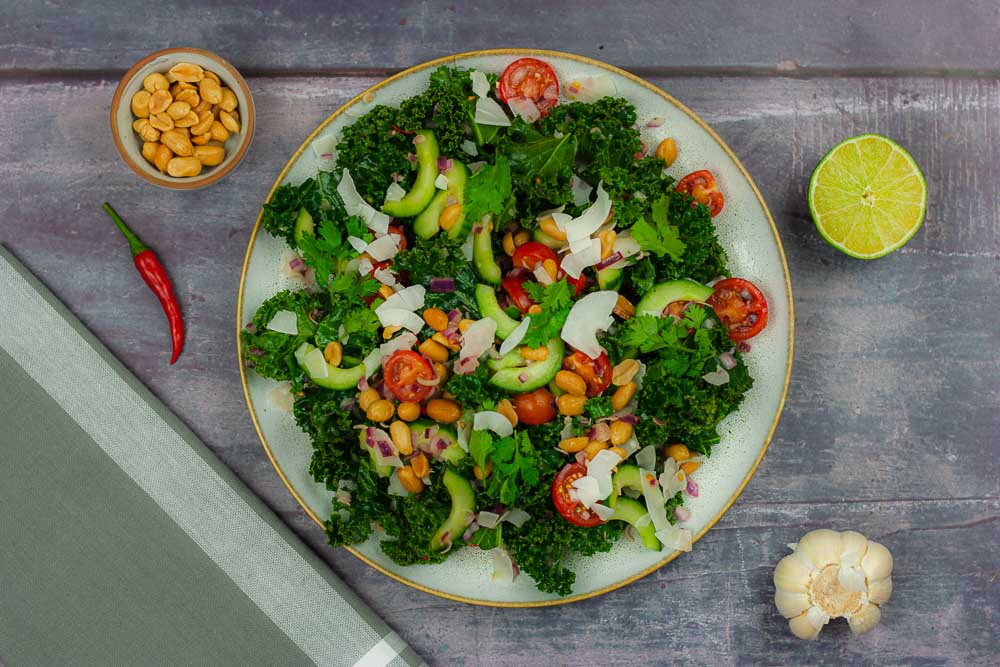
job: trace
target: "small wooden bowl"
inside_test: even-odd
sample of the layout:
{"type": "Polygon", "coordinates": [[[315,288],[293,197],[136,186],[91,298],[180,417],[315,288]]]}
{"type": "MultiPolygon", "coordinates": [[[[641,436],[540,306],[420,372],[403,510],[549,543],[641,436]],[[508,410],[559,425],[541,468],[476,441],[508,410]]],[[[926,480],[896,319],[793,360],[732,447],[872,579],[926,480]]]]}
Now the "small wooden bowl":
{"type": "Polygon", "coordinates": [[[176,190],[193,190],[213,184],[232,171],[244,156],[252,141],[255,117],[254,106],[250,91],[244,79],[232,65],[218,55],[197,48],[170,48],[152,53],[135,64],[121,79],[113,97],[110,114],[111,131],[118,151],[125,162],[134,172],[154,185],[176,190]],[[205,168],[195,177],[173,177],[159,171],[141,155],[143,141],[131,127],[135,119],[131,110],[131,99],[142,87],[144,78],[154,72],[166,73],[171,67],[180,62],[194,63],[217,74],[223,85],[230,88],[237,97],[240,129],[225,142],[226,157],[220,165],[205,168]]]}

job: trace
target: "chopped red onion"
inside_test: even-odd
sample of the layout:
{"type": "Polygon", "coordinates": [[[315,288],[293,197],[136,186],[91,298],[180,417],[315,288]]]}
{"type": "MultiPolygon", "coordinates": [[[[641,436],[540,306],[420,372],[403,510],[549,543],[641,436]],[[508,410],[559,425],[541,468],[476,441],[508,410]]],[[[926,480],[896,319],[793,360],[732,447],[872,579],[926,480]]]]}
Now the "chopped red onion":
{"type": "Polygon", "coordinates": [[[409,162],[412,163],[416,163],[417,161],[417,156],[412,153],[408,153],[406,157],[409,162]]]}
{"type": "Polygon", "coordinates": [[[618,420],[627,423],[634,425],[638,423],[638,417],[633,414],[623,414],[618,416],[618,420]]]}
{"type": "Polygon", "coordinates": [[[256,325],[252,322],[251,322],[247,324],[245,328],[248,333],[252,335],[257,333],[257,329],[256,325]]]}
{"type": "Polygon", "coordinates": [[[753,298],[751,294],[748,290],[744,288],[739,292],[739,296],[745,301],[749,302],[753,300],[753,298]]]}
{"type": "Polygon", "coordinates": [[[455,291],[456,287],[454,279],[449,277],[435,277],[430,279],[429,284],[429,291],[437,293],[449,293],[455,291]]]}
{"type": "Polygon", "coordinates": [[[304,264],[304,263],[298,256],[289,261],[289,266],[292,270],[299,271],[304,264]]]}
{"type": "Polygon", "coordinates": [[[367,377],[362,376],[358,382],[358,388],[361,392],[366,390],[371,387],[368,382],[367,377]]]}
{"type": "Polygon", "coordinates": [[[596,264],[594,268],[597,270],[602,270],[612,265],[622,259],[623,259],[623,254],[619,251],[613,251],[606,259],[602,260],[596,264]]]}
{"type": "Polygon", "coordinates": [[[751,349],[751,345],[748,343],[742,341],[738,343],[737,348],[741,353],[748,353],[751,349]]]}
{"type": "MultiPolygon", "coordinates": [[[[473,521],[466,530],[463,534],[462,538],[464,542],[468,543],[472,536],[478,528],[478,524],[474,521],[473,521]]],[[[470,544],[469,546],[479,546],[470,544]]]]}
{"type": "Polygon", "coordinates": [[[441,377],[436,375],[433,379],[429,379],[421,377],[417,377],[416,380],[417,383],[422,386],[437,386],[441,381],[441,377]]]}
{"type": "Polygon", "coordinates": [[[662,117],[654,117],[647,122],[646,127],[649,128],[656,128],[662,126],[666,120],[662,117]]]}
{"type": "Polygon", "coordinates": [[[723,352],[719,357],[719,361],[723,368],[727,370],[733,369],[737,364],[736,360],[731,352],[723,352]]]}
{"type": "Polygon", "coordinates": [[[691,518],[691,514],[690,510],[681,506],[675,507],[674,514],[675,518],[679,521],[686,521],[691,518]]]}
{"type": "Polygon", "coordinates": [[[606,441],[610,439],[610,426],[605,422],[599,422],[592,427],[588,436],[591,440],[602,441],[606,441]]]}
{"type": "Polygon", "coordinates": [[[527,382],[529,378],[527,374],[525,373],[520,373],[518,376],[518,380],[523,383],[527,382]]]}
{"type": "Polygon", "coordinates": [[[437,167],[440,172],[444,172],[448,171],[453,168],[453,160],[442,156],[439,156],[437,160],[437,167]]]}
{"type": "Polygon", "coordinates": [[[688,496],[694,497],[698,497],[699,493],[699,487],[692,479],[688,478],[687,481],[686,492],[688,496]]]}
{"type": "Polygon", "coordinates": [[[261,357],[265,356],[265,351],[259,348],[250,348],[249,351],[250,354],[257,357],[261,357]]]}
{"type": "Polygon", "coordinates": [[[665,425],[667,424],[655,416],[651,418],[655,425],[662,427],[667,426],[665,425]]]}
{"type": "Polygon", "coordinates": [[[546,87],[542,95],[543,98],[549,100],[558,100],[558,86],[554,83],[546,87]]]}

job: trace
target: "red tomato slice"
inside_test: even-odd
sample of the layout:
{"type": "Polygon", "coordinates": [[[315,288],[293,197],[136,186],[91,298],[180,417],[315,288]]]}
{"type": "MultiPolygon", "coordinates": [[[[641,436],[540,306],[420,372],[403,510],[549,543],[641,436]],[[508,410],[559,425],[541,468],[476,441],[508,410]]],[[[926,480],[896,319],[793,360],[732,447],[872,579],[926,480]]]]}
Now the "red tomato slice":
{"type": "Polygon", "coordinates": [[[578,501],[571,499],[569,492],[572,488],[572,482],[586,475],[588,470],[584,464],[574,462],[563,467],[553,480],[552,495],[554,505],[559,512],[566,520],[575,525],[585,527],[592,527],[604,523],[596,513],[586,508],[578,501]]]}
{"type": "Polygon", "coordinates": [[[531,99],[539,109],[544,114],[558,103],[559,87],[558,80],[551,66],[545,62],[534,58],[522,58],[511,63],[503,72],[499,80],[498,89],[500,98],[507,103],[511,98],[522,97],[531,99]]]}
{"type": "Polygon", "coordinates": [[[562,365],[563,369],[573,371],[582,377],[587,385],[587,396],[591,397],[599,395],[610,385],[612,377],[612,368],[606,354],[603,351],[597,359],[590,359],[584,352],[576,351],[571,355],[565,357],[562,365]]]}
{"type": "Polygon", "coordinates": [[[766,325],[768,317],[768,305],[761,291],[750,281],[740,278],[727,278],[715,284],[713,294],[706,302],[711,306],[722,323],[728,328],[730,338],[739,341],[745,340],[757,335],[766,325]]]}
{"type": "Polygon", "coordinates": [[[418,353],[411,350],[398,350],[392,354],[384,365],[384,378],[387,386],[399,401],[421,402],[431,394],[434,388],[420,383],[420,379],[431,381],[435,379],[435,373],[430,363],[418,353]]]}
{"type": "Polygon", "coordinates": [[[555,399],[552,393],[543,387],[530,392],[515,395],[512,400],[514,409],[518,418],[519,422],[530,425],[540,425],[548,422],[555,418],[557,413],[555,399]]]}
{"type": "Polygon", "coordinates": [[[535,304],[523,286],[527,278],[521,277],[508,277],[501,280],[501,286],[507,293],[516,307],[523,313],[527,313],[528,309],[535,304]]]}
{"type": "Polygon", "coordinates": [[[559,259],[556,253],[550,248],[541,243],[532,241],[523,244],[516,249],[512,258],[515,267],[523,268],[531,272],[546,260],[550,259],[558,264],[559,259]]]}
{"type": "Polygon", "coordinates": [[[716,217],[724,207],[724,197],[718,187],[715,178],[709,170],[699,170],[684,176],[678,183],[675,190],[692,196],[698,202],[708,207],[711,216],[716,217]]]}

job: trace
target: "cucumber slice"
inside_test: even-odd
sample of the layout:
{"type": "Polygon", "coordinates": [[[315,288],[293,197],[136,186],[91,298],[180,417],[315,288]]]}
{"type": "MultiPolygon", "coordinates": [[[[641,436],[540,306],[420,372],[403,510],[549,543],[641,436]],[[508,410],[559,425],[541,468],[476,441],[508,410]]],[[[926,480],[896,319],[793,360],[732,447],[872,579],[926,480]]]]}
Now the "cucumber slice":
{"type": "Polygon", "coordinates": [[[533,231],[532,236],[534,241],[541,243],[551,249],[557,250],[567,244],[565,243],[567,242],[558,240],[543,231],[539,228],[537,228],[533,231]]]}
{"type": "Polygon", "coordinates": [[[451,498],[451,510],[448,517],[437,530],[430,540],[430,550],[439,551],[444,548],[445,544],[461,538],[466,526],[466,520],[470,512],[475,510],[475,495],[470,482],[453,470],[450,466],[445,469],[442,481],[451,498]]]}
{"type": "Polygon", "coordinates": [[[488,285],[477,284],[475,294],[478,307],[483,316],[493,319],[497,325],[496,336],[502,340],[507,338],[520,323],[506,314],[497,301],[496,295],[492,287],[488,285]]]}
{"type": "Polygon", "coordinates": [[[491,224],[482,224],[478,231],[474,231],[473,254],[473,263],[477,273],[485,281],[492,284],[500,284],[502,273],[494,258],[492,243],[491,224]]]}
{"type": "Polygon", "coordinates": [[[296,360],[306,373],[312,382],[318,386],[330,389],[339,390],[354,388],[364,375],[365,369],[363,363],[347,368],[334,367],[326,362],[320,350],[311,344],[304,342],[299,347],[294,354],[296,360]]]}
{"type": "Polygon", "coordinates": [[[302,206],[298,213],[294,228],[294,240],[298,246],[305,235],[311,236],[315,236],[315,228],[314,221],[309,211],[302,206]]]}
{"type": "Polygon", "coordinates": [[[660,552],[661,548],[660,540],[655,536],[655,526],[648,519],[648,511],[642,503],[627,497],[619,498],[615,508],[615,512],[610,519],[624,521],[633,526],[642,539],[643,545],[648,549],[660,552]],[[643,516],[647,516],[647,520],[642,527],[636,525],[643,516]]]}
{"type": "MultiPolygon", "coordinates": [[[[450,196],[457,204],[464,205],[464,188],[468,175],[468,171],[464,164],[455,161],[452,168],[445,172],[449,187],[445,190],[438,190],[429,204],[416,218],[414,222],[414,232],[421,238],[428,239],[439,231],[439,217],[446,207],[450,196]]],[[[448,232],[449,236],[454,239],[464,240],[471,228],[471,221],[467,221],[463,212],[456,223],[448,232]]]]}
{"type": "Polygon", "coordinates": [[[649,315],[660,316],[669,304],[678,301],[688,301],[700,303],[705,303],[713,293],[712,288],[690,280],[675,280],[658,284],[641,299],[636,306],[636,315],[649,315]]]}
{"type": "Polygon", "coordinates": [[[616,291],[621,287],[623,280],[623,269],[606,268],[597,271],[597,277],[598,285],[601,290],[612,290],[616,291]]]}
{"type": "MultiPolygon", "coordinates": [[[[530,391],[544,386],[555,377],[562,365],[563,355],[565,348],[563,341],[558,337],[553,337],[546,345],[548,355],[545,360],[533,362],[526,366],[516,367],[508,367],[498,371],[490,378],[490,384],[514,393],[521,393],[530,391]]],[[[516,350],[504,356],[515,354],[516,350]]]]}
{"type": "Polygon", "coordinates": [[[435,181],[439,172],[437,166],[437,159],[439,155],[439,148],[433,132],[429,130],[419,130],[414,137],[424,137],[423,141],[416,145],[415,151],[419,168],[416,180],[410,191],[400,200],[385,203],[382,207],[383,212],[395,218],[413,217],[425,209],[436,193],[435,181]]]}

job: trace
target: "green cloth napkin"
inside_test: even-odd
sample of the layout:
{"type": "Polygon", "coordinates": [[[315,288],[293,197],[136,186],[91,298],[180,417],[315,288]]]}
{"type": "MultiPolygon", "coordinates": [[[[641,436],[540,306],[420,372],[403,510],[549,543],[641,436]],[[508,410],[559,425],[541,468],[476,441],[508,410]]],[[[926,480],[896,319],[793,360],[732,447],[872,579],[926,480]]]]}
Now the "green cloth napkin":
{"type": "Polygon", "coordinates": [[[341,581],[168,410],[91,335],[70,312],[13,257],[0,246],[0,648],[0,662],[9,665],[302,665],[421,665],[421,659],[341,581]]]}

